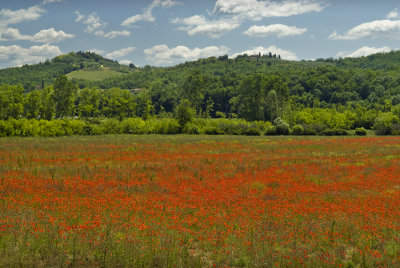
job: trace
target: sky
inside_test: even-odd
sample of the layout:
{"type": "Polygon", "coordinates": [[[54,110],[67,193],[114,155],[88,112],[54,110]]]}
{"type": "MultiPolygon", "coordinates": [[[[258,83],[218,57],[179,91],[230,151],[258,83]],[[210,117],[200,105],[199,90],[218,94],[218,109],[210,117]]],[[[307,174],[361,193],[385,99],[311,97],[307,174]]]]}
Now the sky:
{"type": "Polygon", "coordinates": [[[132,63],[138,66],[170,66],[184,62],[212,56],[249,54],[268,53],[279,54],[285,60],[311,60],[319,58],[359,57],[379,52],[386,52],[400,49],[400,0],[287,0],[283,1],[271,0],[112,0],[0,0],[0,68],[12,67],[43,62],[61,54],[80,51],[91,51],[124,64],[132,63]]]}

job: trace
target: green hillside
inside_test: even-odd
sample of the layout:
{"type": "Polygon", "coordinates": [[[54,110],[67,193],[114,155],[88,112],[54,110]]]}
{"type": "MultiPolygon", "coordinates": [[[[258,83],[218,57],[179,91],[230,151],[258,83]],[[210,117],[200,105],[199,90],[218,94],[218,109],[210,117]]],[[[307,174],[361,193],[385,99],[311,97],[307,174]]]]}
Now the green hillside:
{"type": "Polygon", "coordinates": [[[84,71],[77,75],[74,74],[70,75],[71,77],[82,78],[92,80],[99,80],[104,74],[104,78],[116,77],[122,74],[131,72],[135,69],[124,65],[120,65],[118,62],[104,58],[94,53],[88,52],[72,52],[66,55],[62,55],[38,64],[29,65],[25,65],[21,67],[8,68],[0,70],[0,84],[12,84],[10,85],[22,84],[26,91],[31,91],[53,83],[55,78],[65,74],[78,71],[84,71]],[[102,71],[101,75],[95,72],[102,71]]]}
{"type": "MultiPolygon", "coordinates": [[[[17,118],[25,117],[31,119],[74,117],[93,118],[112,118],[121,120],[125,118],[140,117],[146,120],[153,117],[170,118],[180,114],[202,118],[237,118],[249,121],[272,122],[277,125],[301,125],[306,133],[319,133],[326,129],[339,129],[329,133],[342,133],[340,129],[354,129],[358,127],[378,130],[383,134],[393,134],[400,133],[400,50],[352,59],[321,59],[314,61],[292,61],[282,60],[279,55],[242,55],[232,59],[227,56],[211,57],[164,68],[147,66],[139,68],[125,66],[92,53],[70,53],[40,64],[0,70],[0,119],[17,118]],[[20,82],[23,86],[14,86],[20,82]]],[[[200,121],[194,126],[185,123],[180,126],[186,126],[188,134],[206,130],[200,121]]],[[[223,126],[210,126],[209,133],[226,133],[223,126]]]]}
{"type": "Polygon", "coordinates": [[[109,69],[109,68],[104,67],[99,70],[88,70],[84,69],[71,72],[66,75],[69,79],[82,79],[92,81],[100,81],[104,79],[111,78],[115,78],[121,76],[123,73],[109,69]]]}

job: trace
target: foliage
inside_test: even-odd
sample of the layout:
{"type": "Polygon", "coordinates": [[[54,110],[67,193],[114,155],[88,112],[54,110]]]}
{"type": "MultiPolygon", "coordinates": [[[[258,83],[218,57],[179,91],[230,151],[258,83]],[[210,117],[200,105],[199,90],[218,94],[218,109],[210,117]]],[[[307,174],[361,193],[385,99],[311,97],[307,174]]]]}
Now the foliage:
{"type": "Polygon", "coordinates": [[[304,128],[300,125],[295,125],[292,127],[291,134],[294,135],[303,135],[304,132],[304,128]]]}
{"type": "Polygon", "coordinates": [[[61,118],[72,115],[74,100],[74,95],[77,89],[73,83],[69,81],[66,76],[60,76],[55,80],[54,87],[54,91],[53,96],[55,104],[55,108],[56,118],[61,118]]]}
{"type": "MultiPolygon", "coordinates": [[[[385,130],[375,124],[379,115],[390,112],[399,119],[400,113],[400,82],[399,67],[394,64],[400,56],[400,52],[383,53],[355,59],[331,59],[312,61],[285,61],[271,55],[241,55],[234,59],[223,57],[212,57],[165,68],[124,66],[95,54],[87,52],[78,52],[60,56],[40,64],[0,70],[0,119],[16,118],[39,119],[67,118],[77,117],[87,120],[106,118],[114,118],[121,121],[127,118],[139,117],[146,121],[154,117],[167,118],[178,117],[179,104],[188,100],[194,112],[191,117],[214,118],[237,118],[252,121],[273,121],[280,116],[291,127],[301,124],[306,135],[315,135],[326,129],[344,129],[348,130],[359,128],[371,129],[376,125],[378,133],[396,133],[396,120],[389,123],[385,130]],[[83,73],[116,72],[121,75],[96,81],[85,79],[66,80],[64,75],[73,72],[83,73]]],[[[238,126],[236,131],[232,128],[222,132],[233,134],[244,134],[245,129],[238,126]]],[[[183,119],[180,126],[182,130],[187,122],[183,119]]],[[[203,133],[205,128],[199,125],[198,132],[203,133]]]]}
{"type": "Polygon", "coordinates": [[[276,129],[276,133],[279,135],[289,135],[290,131],[289,125],[283,120],[279,117],[274,120],[274,125],[276,129]]]}
{"type": "Polygon", "coordinates": [[[192,107],[192,105],[190,101],[186,99],[183,99],[177,108],[177,119],[179,124],[182,130],[184,128],[186,124],[190,122],[193,118],[195,114],[195,110],[192,107]]]}
{"type": "Polygon", "coordinates": [[[399,123],[399,117],[390,112],[386,112],[388,113],[382,113],[376,118],[375,123],[373,127],[377,135],[387,135],[396,134],[394,133],[393,132],[393,125],[399,123]]]}
{"type": "Polygon", "coordinates": [[[367,132],[365,128],[361,127],[362,128],[356,128],[355,131],[355,135],[360,136],[366,136],[367,134],[367,132]]]}
{"type": "Polygon", "coordinates": [[[344,129],[326,129],[322,131],[321,130],[320,135],[325,136],[345,136],[350,134],[344,129]]]}

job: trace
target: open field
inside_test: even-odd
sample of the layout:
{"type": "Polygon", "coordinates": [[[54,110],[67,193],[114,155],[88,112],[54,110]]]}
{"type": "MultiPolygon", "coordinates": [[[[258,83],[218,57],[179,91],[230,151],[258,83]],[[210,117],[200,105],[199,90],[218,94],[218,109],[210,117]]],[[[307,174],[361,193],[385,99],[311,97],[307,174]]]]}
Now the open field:
{"type": "Polygon", "coordinates": [[[394,137],[267,137],[215,136],[136,136],[121,135],[115,136],[43,138],[0,138],[0,266],[33,266],[172,267],[245,266],[256,267],[400,267],[400,137],[394,137]]]}
{"type": "Polygon", "coordinates": [[[72,78],[79,79],[83,79],[93,81],[99,81],[108,78],[112,78],[117,77],[122,75],[124,74],[119,72],[105,68],[102,70],[95,71],[87,70],[89,71],[85,70],[74,71],[65,75],[70,79],[74,79],[72,78]]]}

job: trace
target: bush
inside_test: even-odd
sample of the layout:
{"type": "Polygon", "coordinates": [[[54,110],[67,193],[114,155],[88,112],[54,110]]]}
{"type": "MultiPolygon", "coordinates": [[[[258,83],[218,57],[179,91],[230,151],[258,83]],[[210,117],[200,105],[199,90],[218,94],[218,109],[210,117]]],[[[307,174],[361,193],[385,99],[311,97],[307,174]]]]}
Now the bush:
{"type": "Polygon", "coordinates": [[[4,137],[11,136],[13,133],[13,127],[11,123],[7,120],[0,120],[0,137],[4,137]]]}
{"type": "Polygon", "coordinates": [[[62,136],[66,135],[65,129],[64,124],[65,126],[65,121],[64,123],[60,120],[54,120],[50,121],[44,120],[40,120],[39,123],[39,135],[42,136],[46,137],[55,136],[62,136]]]}
{"type": "Polygon", "coordinates": [[[278,117],[278,118],[274,120],[274,124],[276,128],[276,131],[278,135],[288,135],[290,134],[290,130],[289,126],[285,121],[278,117]]]}
{"type": "Polygon", "coordinates": [[[392,125],[392,134],[395,135],[400,135],[400,124],[396,124],[398,123],[392,125]]]}
{"type": "Polygon", "coordinates": [[[86,124],[84,121],[76,120],[63,120],[63,123],[65,130],[66,135],[84,135],[86,134],[84,129],[85,129],[86,124]]]}
{"type": "Polygon", "coordinates": [[[376,133],[376,135],[389,135],[394,134],[393,131],[393,125],[398,123],[399,122],[399,118],[395,115],[390,112],[386,113],[382,113],[376,118],[375,122],[374,127],[373,127],[376,133]]]}
{"type": "Polygon", "coordinates": [[[301,125],[303,128],[303,135],[309,135],[309,136],[313,135],[317,135],[326,128],[325,126],[318,124],[310,124],[312,125],[307,124],[303,124],[301,125]]]}
{"type": "Polygon", "coordinates": [[[249,128],[245,130],[244,135],[253,136],[260,136],[261,134],[261,130],[257,128],[253,127],[251,128],[249,128]]]}
{"type": "Polygon", "coordinates": [[[225,133],[222,130],[216,127],[206,127],[204,131],[204,134],[211,135],[222,135],[225,133]]]}
{"type": "Polygon", "coordinates": [[[113,119],[107,119],[102,122],[101,121],[100,128],[102,129],[102,133],[107,134],[118,134],[122,133],[122,131],[119,120],[113,119]]]}
{"type": "Polygon", "coordinates": [[[303,135],[304,132],[304,128],[300,125],[294,125],[291,132],[292,135],[303,135]]]}
{"type": "Polygon", "coordinates": [[[348,135],[350,134],[346,131],[348,130],[340,129],[327,129],[323,130],[320,134],[320,135],[327,136],[343,136],[348,135]]]}
{"type": "Polygon", "coordinates": [[[176,119],[168,118],[159,118],[157,119],[152,119],[145,121],[146,125],[146,129],[147,133],[162,134],[176,134],[180,133],[180,126],[177,120],[176,119]]]}
{"type": "Polygon", "coordinates": [[[366,136],[367,134],[367,132],[365,128],[361,127],[362,128],[356,128],[355,131],[355,135],[360,136],[366,136]]]}
{"type": "Polygon", "coordinates": [[[182,131],[182,133],[189,134],[200,134],[200,130],[198,126],[195,124],[191,122],[187,122],[182,131]]]}
{"type": "Polygon", "coordinates": [[[121,127],[122,133],[127,134],[143,134],[147,133],[145,121],[144,121],[140,118],[129,118],[124,120],[120,123],[121,127]]]}
{"type": "Polygon", "coordinates": [[[278,135],[277,132],[277,130],[275,126],[271,126],[267,127],[265,132],[264,135],[269,136],[274,135],[278,135]]]}

